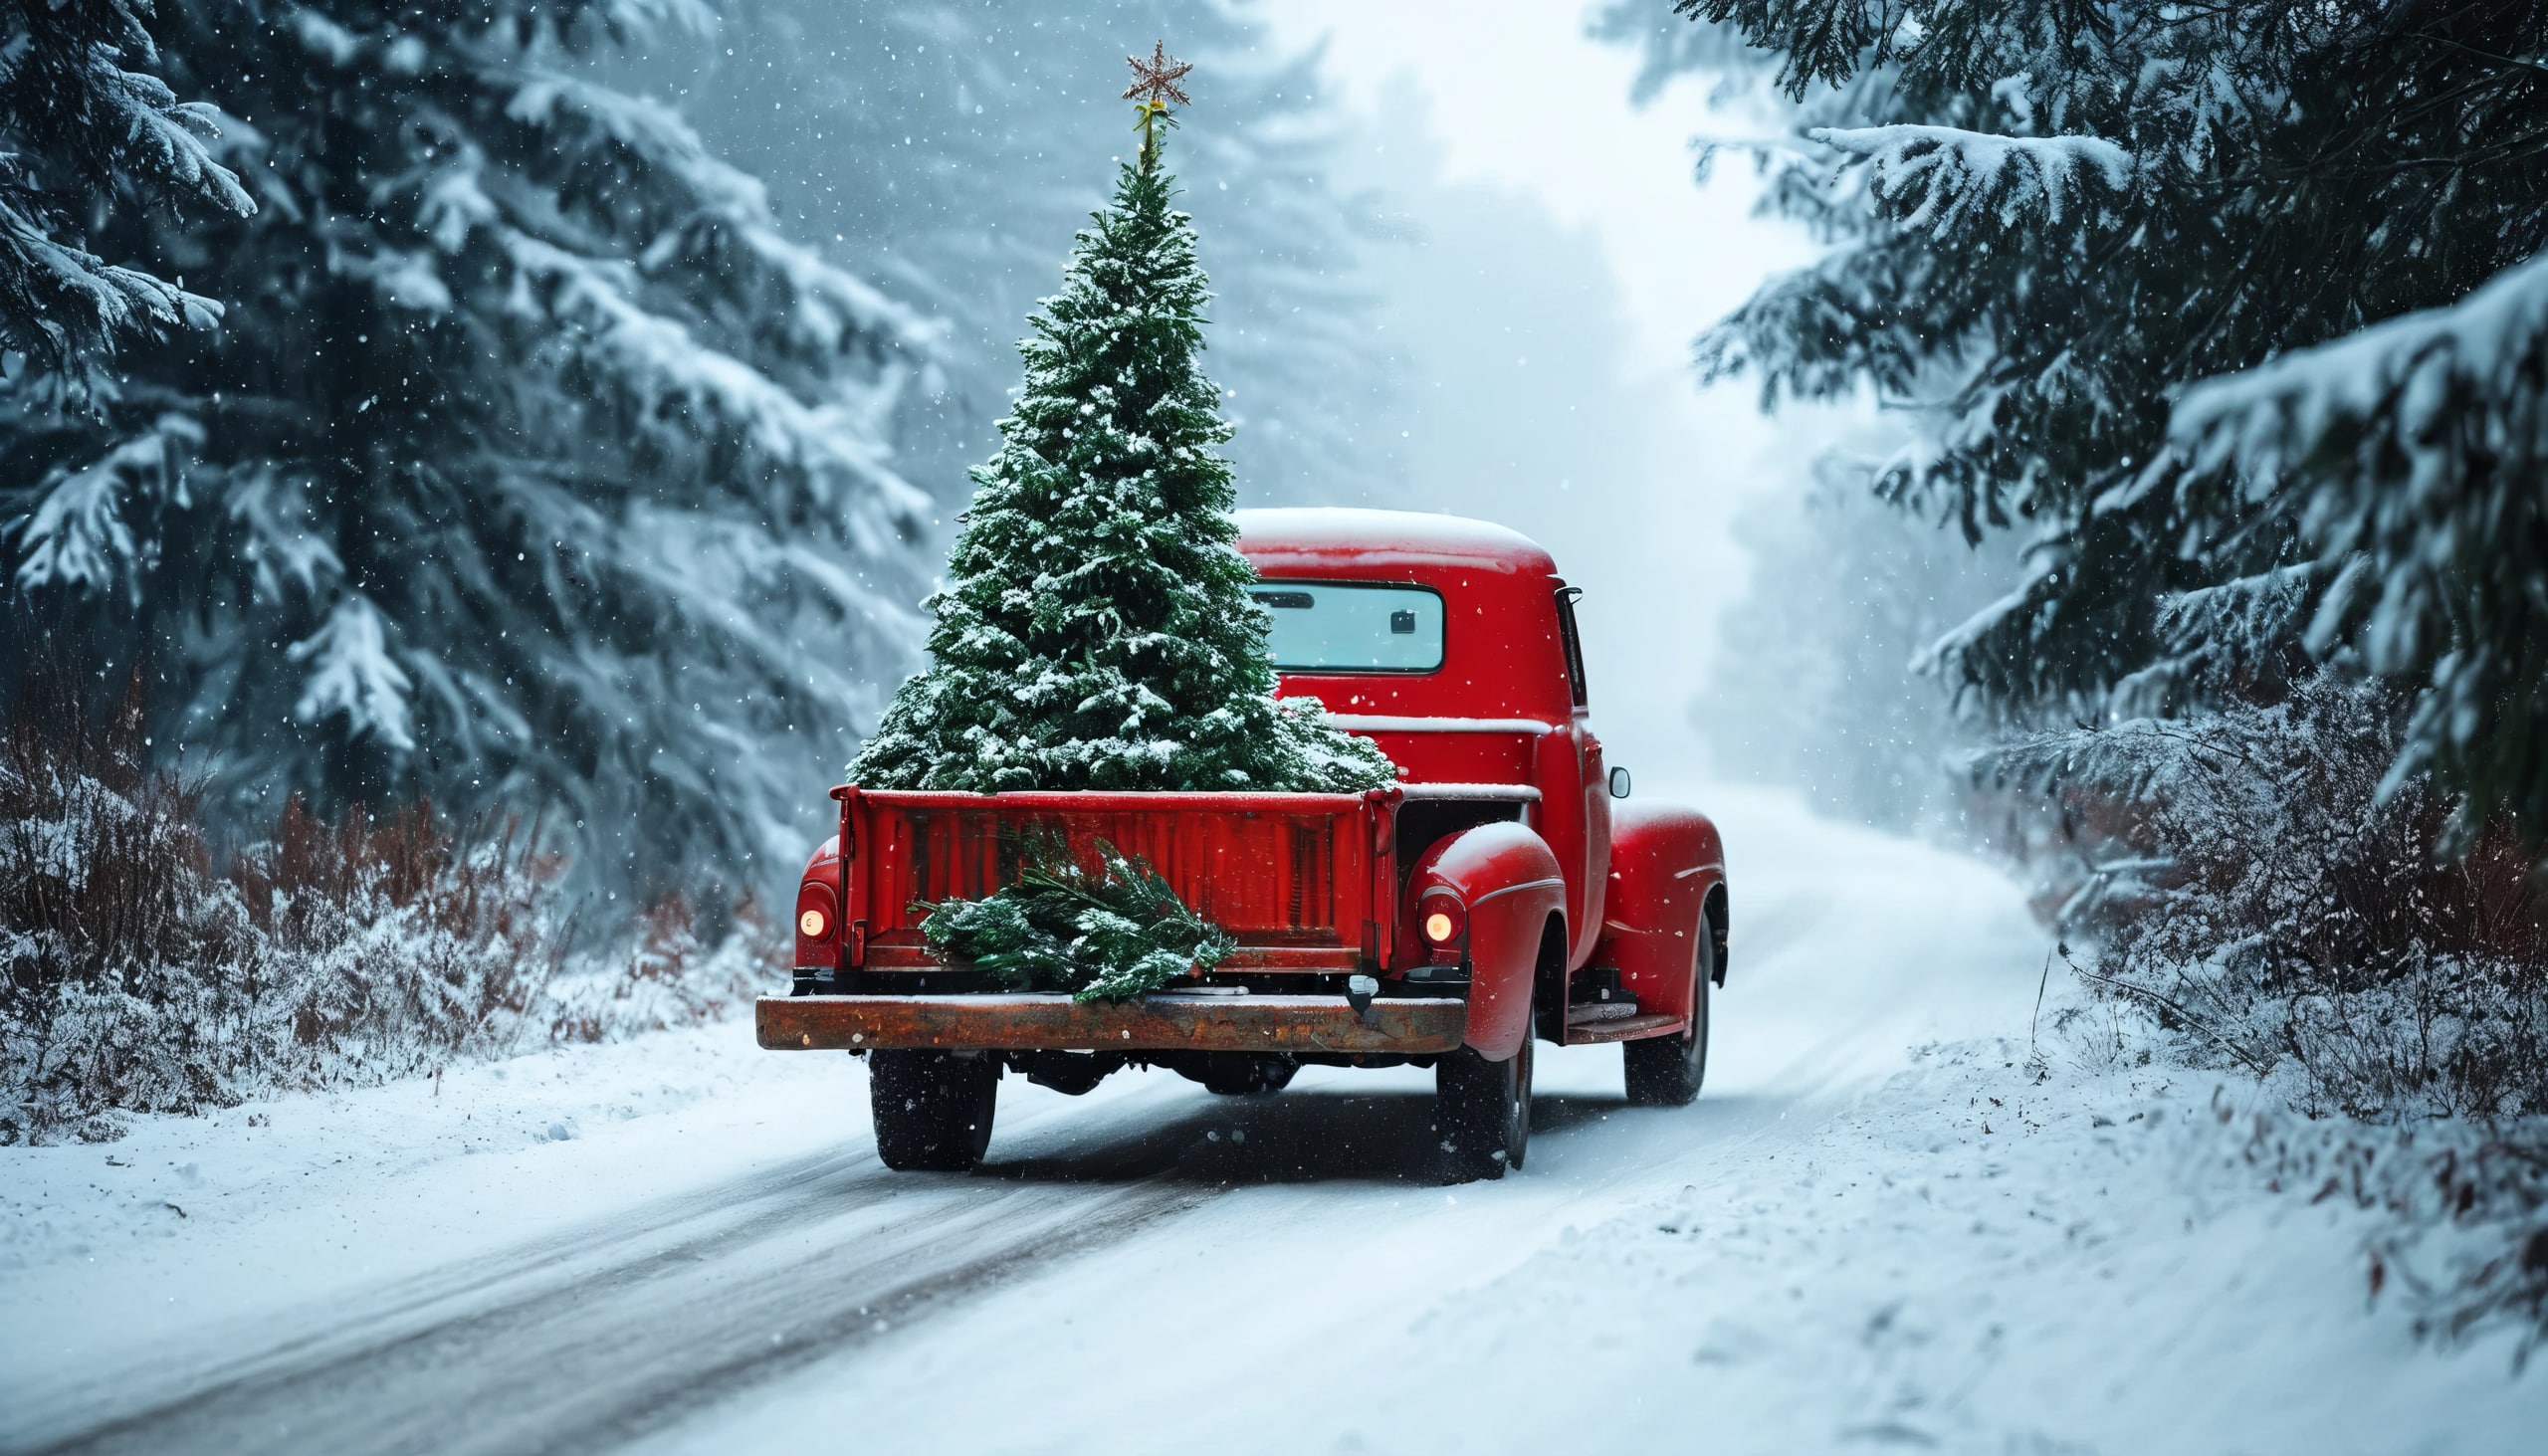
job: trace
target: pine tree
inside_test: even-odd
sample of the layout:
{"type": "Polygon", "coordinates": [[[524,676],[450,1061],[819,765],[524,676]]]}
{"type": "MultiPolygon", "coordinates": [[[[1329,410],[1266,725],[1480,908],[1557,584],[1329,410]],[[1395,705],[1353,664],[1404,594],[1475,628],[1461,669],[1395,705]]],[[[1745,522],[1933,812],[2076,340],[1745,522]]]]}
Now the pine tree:
{"type": "Polygon", "coordinates": [[[140,269],[107,263],[88,250],[86,219],[108,208],[162,206],[244,216],[255,207],[234,173],[212,158],[220,133],[212,105],[183,102],[149,69],[160,60],[145,24],[151,0],[0,0],[0,356],[15,351],[46,376],[45,385],[81,399],[106,382],[103,365],[119,340],[133,331],[212,327],[220,317],[220,304],[140,269]]]}
{"type": "Polygon", "coordinates": [[[1216,316],[1212,352],[1244,504],[1394,504],[1403,486],[1394,413],[1405,365],[1374,322],[1379,287],[1365,260],[1386,244],[1388,225],[1376,201],[1334,181],[1351,144],[1317,51],[1279,55],[1257,0],[1198,6],[1179,0],[1121,0],[1098,8],[1024,0],[769,0],[733,10],[714,49],[660,53],[633,73],[680,104],[720,150],[767,180],[778,205],[811,239],[830,240],[949,325],[944,415],[911,421],[900,441],[911,479],[961,482],[989,423],[1009,409],[1017,323],[1051,287],[1057,247],[1105,197],[1106,177],[1071,160],[1122,151],[1125,131],[1105,79],[1121,64],[1122,36],[1174,28],[1208,69],[1215,127],[1179,135],[1186,171],[1212,179],[1178,198],[1210,242],[1216,316]]]}
{"type": "Polygon", "coordinates": [[[1160,164],[1157,103],[1150,104],[1138,161],[1121,165],[1112,202],[1077,239],[1060,294],[1046,301],[1024,342],[1025,386],[994,458],[972,472],[977,491],[950,558],[947,587],[932,598],[931,669],[907,682],[848,773],[863,786],[975,790],[1128,789],[1356,791],[1388,781],[1394,771],[1374,744],[1326,726],[1313,704],[1275,703],[1266,612],[1248,595],[1258,576],[1236,549],[1232,469],[1216,451],[1232,432],[1218,415],[1219,391],[1197,369],[1207,290],[1189,217],[1170,208],[1174,180],[1160,164]]]}
{"type": "MultiPolygon", "coordinates": [[[[2535,0],[2463,0],[2409,6],[2245,0],[2207,8],[2033,0],[1985,8],[1937,0],[1680,0],[1675,9],[1739,42],[1803,108],[1803,143],[1772,160],[1769,204],[1833,245],[1815,265],[1771,282],[1700,342],[1703,373],[1758,377],[1768,398],[1873,392],[1925,425],[1878,483],[1889,499],[1981,533],[2016,528],[2027,539],[2024,573],[2002,600],[1941,641],[1937,660],[1985,701],[2018,721],[2180,713],[2277,694],[2315,661],[2356,663],[2423,690],[2400,773],[2434,768],[2479,818],[2507,804],[2548,835],[2548,520],[2540,500],[2542,377],[2548,366],[2548,7],[2535,0]]],[[[1614,6],[1612,34],[1644,33],[1655,67],[1727,60],[1731,47],[1654,33],[1614,6]]]]}
{"type": "Polygon", "coordinates": [[[136,257],[229,306],[222,328],[125,361],[123,385],[101,412],[63,411],[33,392],[0,386],[0,544],[16,601],[8,652],[25,643],[23,624],[59,621],[88,660],[153,674],[158,743],[217,773],[220,804],[259,824],[296,790],[322,805],[428,797],[449,813],[541,805],[594,884],[628,889],[754,875],[766,858],[800,853],[836,755],[917,656],[923,564],[911,549],[928,503],[889,464],[890,425],[937,347],[932,324],[778,233],[758,182],[716,159],[673,111],[594,84],[577,51],[619,35],[698,45],[689,0],[493,0],[415,5],[362,0],[158,0],[169,79],[241,119],[219,155],[255,192],[254,217],[182,230],[138,211],[115,214],[107,257],[136,257]]]}

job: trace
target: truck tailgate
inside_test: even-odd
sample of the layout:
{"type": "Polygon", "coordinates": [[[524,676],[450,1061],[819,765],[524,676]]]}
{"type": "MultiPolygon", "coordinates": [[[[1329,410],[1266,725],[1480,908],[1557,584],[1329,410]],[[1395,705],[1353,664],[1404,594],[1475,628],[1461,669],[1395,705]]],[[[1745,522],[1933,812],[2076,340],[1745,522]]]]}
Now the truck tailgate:
{"type": "Polygon", "coordinates": [[[835,791],[842,801],[843,907],[849,965],[867,971],[927,971],[941,967],[918,930],[929,903],[984,897],[1015,879],[1021,837],[1030,830],[1057,832],[1087,864],[1099,839],[1150,863],[1189,906],[1230,933],[1240,943],[1224,970],[1353,971],[1380,960],[1390,940],[1394,895],[1386,839],[1397,794],[1390,789],[1356,795],[1068,792],[1000,794],[845,789],[835,791]]]}

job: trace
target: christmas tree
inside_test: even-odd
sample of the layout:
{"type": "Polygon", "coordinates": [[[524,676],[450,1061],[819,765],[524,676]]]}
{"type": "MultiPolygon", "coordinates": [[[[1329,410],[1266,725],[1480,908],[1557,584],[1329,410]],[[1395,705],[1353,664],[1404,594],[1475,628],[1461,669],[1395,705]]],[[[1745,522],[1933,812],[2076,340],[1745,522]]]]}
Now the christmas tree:
{"type": "Polygon", "coordinates": [[[995,791],[1033,789],[1358,791],[1391,781],[1395,769],[1374,744],[1326,725],[1315,702],[1275,702],[1265,612],[1249,594],[1259,577],[1237,550],[1231,466],[1215,451],[1232,433],[1218,414],[1219,391],[1197,368],[1208,293],[1189,218],[1169,207],[1175,184],[1159,162],[1163,129],[1175,124],[1166,103],[1187,100],[1175,83],[1190,69],[1156,52],[1135,62],[1142,141],[1137,161],[1121,167],[1112,204],[1077,238],[1062,293],[1046,301],[1024,342],[1025,386],[994,458],[971,473],[977,492],[951,554],[948,585],[932,598],[931,668],[906,683],[848,772],[864,786],[995,791]]]}

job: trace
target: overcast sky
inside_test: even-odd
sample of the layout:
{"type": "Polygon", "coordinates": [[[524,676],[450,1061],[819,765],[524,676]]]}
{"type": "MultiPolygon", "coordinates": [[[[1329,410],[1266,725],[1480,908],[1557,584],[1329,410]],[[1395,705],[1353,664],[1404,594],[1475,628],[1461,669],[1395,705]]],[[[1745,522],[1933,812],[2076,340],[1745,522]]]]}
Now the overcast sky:
{"type": "MultiPolygon", "coordinates": [[[[1449,179],[1492,183],[1528,193],[1562,223],[1592,228],[1620,287],[1635,328],[1634,368],[1680,368],[1692,333],[1739,303],[1767,272],[1797,266],[1807,254],[1791,229],[1748,216],[1755,190],[1748,166],[1719,165],[1704,189],[1692,183],[1690,136],[1728,128],[1724,117],[1710,117],[1698,83],[1682,80],[1641,109],[1628,101],[1636,59],[1622,48],[1586,39],[1583,5],[1553,0],[1270,0],[1267,11],[1287,44],[1330,38],[1328,64],[1358,109],[1379,113],[1384,93],[1407,92],[1424,102],[1449,179]]],[[[1657,24],[1687,25],[1655,0],[1657,24]]]]}

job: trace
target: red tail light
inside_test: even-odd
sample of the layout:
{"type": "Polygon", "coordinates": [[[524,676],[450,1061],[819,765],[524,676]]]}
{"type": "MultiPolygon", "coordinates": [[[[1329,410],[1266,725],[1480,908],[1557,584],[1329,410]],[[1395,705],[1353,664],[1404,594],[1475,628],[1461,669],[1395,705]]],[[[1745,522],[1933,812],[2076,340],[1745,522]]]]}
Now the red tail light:
{"type": "Polygon", "coordinates": [[[832,886],[808,881],[801,886],[796,907],[796,962],[799,966],[830,968],[839,962],[839,933],[836,891],[832,886]]]}
{"type": "Polygon", "coordinates": [[[1456,947],[1465,930],[1465,907],[1455,895],[1438,890],[1423,897],[1418,906],[1417,925],[1419,934],[1429,945],[1439,948],[1456,947]]]}

